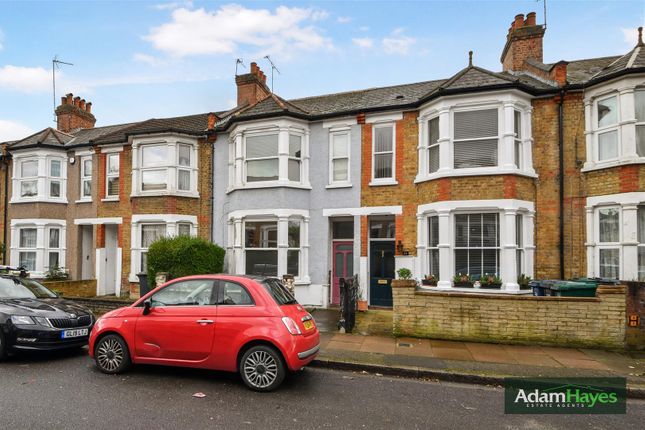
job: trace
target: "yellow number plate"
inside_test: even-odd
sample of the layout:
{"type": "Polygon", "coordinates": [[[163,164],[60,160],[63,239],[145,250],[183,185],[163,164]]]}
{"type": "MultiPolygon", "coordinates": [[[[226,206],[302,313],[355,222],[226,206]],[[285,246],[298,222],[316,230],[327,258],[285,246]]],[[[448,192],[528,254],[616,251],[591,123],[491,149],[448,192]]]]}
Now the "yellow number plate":
{"type": "Polygon", "coordinates": [[[314,328],[314,324],[313,321],[309,320],[303,322],[304,328],[307,330],[313,329],[314,328]]]}

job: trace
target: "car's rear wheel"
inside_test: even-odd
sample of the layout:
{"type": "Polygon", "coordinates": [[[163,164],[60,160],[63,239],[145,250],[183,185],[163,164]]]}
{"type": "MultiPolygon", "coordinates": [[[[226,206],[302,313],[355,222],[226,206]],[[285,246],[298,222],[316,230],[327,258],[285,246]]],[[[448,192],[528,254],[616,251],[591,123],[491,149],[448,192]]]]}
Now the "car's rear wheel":
{"type": "Polygon", "coordinates": [[[2,361],[6,359],[7,355],[7,346],[5,342],[4,336],[0,331],[0,361],[2,361]]]}
{"type": "Polygon", "coordinates": [[[100,371],[107,374],[115,374],[123,372],[129,368],[131,364],[130,354],[126,343],[123,338],[117,335],[111,334],[100,339],[95,348],[95,362],[100,371]]]}
{"type": "Polygon", "coordinates": [[[275,348],[265,345],[258,345],[250,348],[244,353],[240,361],[239,366],[241,376],[245,384],[253,390],[265,392],[274,390],[281,385],[286,375],[286,371],[284,362],[281,356],[275,348]]]}

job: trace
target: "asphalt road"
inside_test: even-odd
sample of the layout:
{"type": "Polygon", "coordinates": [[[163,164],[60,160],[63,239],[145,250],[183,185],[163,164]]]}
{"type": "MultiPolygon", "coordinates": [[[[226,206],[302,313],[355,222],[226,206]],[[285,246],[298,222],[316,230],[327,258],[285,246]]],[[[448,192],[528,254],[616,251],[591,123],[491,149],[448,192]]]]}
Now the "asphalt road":
{"type": "Polygon", "coordinates": [[[236,375],[207,371],[138,365],[125,375],[111,376],[98,373],[84,350],[42,356],[18,356],[0,364],[0,429],[171,429],[176,430],[199,429],[312,429],[316,428],[423,429],[429,428],[446,429],[602,429],[606,428],[641,429],[645,418],[645,401],[629,401],[627,415],[588,415],[583,416],[559,415],[503,415],[503,389],[496,388],[403,379],[310,368],[290,377],[278,392],[261,394],[247,390],[236,375]],[[199,392],[206,394],[206,398],[194,398],[193,394],[199,392]]]}

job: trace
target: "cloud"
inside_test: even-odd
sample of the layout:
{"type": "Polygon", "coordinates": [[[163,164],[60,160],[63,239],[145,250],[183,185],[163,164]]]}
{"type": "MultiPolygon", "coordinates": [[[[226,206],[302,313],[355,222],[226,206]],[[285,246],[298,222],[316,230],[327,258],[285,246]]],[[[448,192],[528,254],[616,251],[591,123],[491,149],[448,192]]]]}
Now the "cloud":
{"type": "Polygon", "coordinates": [[[29,93],[37,93],[51,90],[51,72],[42,67],[26,67],[7,65],[0,68],[0,88],[7,90],[11,90],[29,93]]]}
{"type": "Polygon", "coordinates": [[[169,2],[165,3],[155,4],[151,6],[153,9],[160,10],[173,10],[182,7],[189,8],[189,9],[193,7],[193,2],[190,0],[185,0],[187,1],[169,2]]]}
{"type": "Polygon", "coordinates": [[[0,142],[15,140],[24,138],[34,133],[34,130],[27,126],[17,121],[3,120],[0,119],[0,142]]]}
{"type": "Polygon", "coordinates": [[[135,62],[144,63],[153,66],[157,66],[163,63],[162,61],[155,57],[147,54],[139,53],[135,53],[132,58],[135,62]]]}
{"type": "Polygon", "coordinates": [[[0,51],[3,50],[4,33],[3,32],[1,28],[0,30],[0,51]]]}
{"type": "Polygon", "coordinates": [[[314,10],[311,15],[312,22],[313,21],[321,21],[326,20],[329,16],[329,12],[328,12],[324,10],[314,10]]]}
{"type": "Polygon", "coordinates": [[[365,32],[369,31],[369,27],[367,26],[360,26],[362,27],[357,28],[361,31],[365,32]]]}
{"type": "Polygon", "coordinates": [[[405,55],[409,53],[409,49],[416,41],[416,39],[403,34],[404,30],[401,28],[397,28],[392,32],[390,36],[383,38],[382,43],[384,52],[387,54],[396,54],[405,55]]]}
{"type": "Polygon", "coordinates": [[[341,24],[345,24],[349,23],[354,19],[351,17],[345,16],[341,16],[337,18],[337,22],[341,24]]]}
{"type": "Polygon", "coordinates": [[[183,8],[172,11],[170,22],[154,27],[144,39],[150,42],[158,50],[176,56],[231,54],[238,52],[241,46],[248,46],[259,50],[259,54],[282,54],[286,56],[296,51],[313,51],[323,49],[334,49],[331,40],[323,36],[320,31],[309,24],[322,16],[317,10],[282,6],[277,7],[274,12],[266,9],[251,9],[235,4],[225,5],[214,11],[208,11],[204,9],[190,10],[183,8]]]}
{"type": "Polygon", "coordinates": [[[620,29],[623,34],[623,38],[625,42],[628,46],[633,47],[637,44],[638,38],[638,34],[637,29],[633,28],[620,28],[620,29]]]}
{"type": "Polygon", "coordinates": [[[369,38],[370,37],[366,37],[364,38],[353,38],[352,41],[353,44],[363,49],[368,49],[373,47],[374,43],[373,39],[369,38]]]}

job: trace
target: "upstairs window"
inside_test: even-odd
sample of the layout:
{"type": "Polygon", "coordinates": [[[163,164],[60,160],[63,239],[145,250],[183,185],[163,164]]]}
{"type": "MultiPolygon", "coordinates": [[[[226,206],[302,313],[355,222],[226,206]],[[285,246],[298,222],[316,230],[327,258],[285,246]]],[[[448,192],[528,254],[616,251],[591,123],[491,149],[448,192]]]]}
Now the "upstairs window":
{"type": "Polygon", "coordinates": [[[289,181],[300,182],[301,172],[301,159],[302,141],[302,137],[298,135],[289,134],[289,150],[288,171],[288,175],[289,181]]]}
{"type": "Polygon", "coordinates": [[[87,157],[81,157],[81,199],[91,199],[92,195],[92,157],[91,156],[87,157]]]}
{"type": "Polygon", "coordinates": [[[61,160],[50,160],[50,171],[49,192],[49,196],[55,198],[59,198],[61,195],[61,180],[60,182],[61,174],[61,160]]]}
{"type": "Polygon", "coordinates": [[[107,155],[106,162],[106,197],[110,198],[119,197],[119,183],[120,157],[120,153],[111,153],[107,155]]]}
{"type": "Polygon", "coordinates": [[[270,135],[250,136],[246,137],[246,182],[252,182],[275,181],[279,179],[279,163],[278,134],[268,134],[270,135]]]}
{"type": "Polygon", "coordinates": [[[439,170],[440,164],[439,137],[439,117],[435,117],[428,121],[428,172],[433,173],[439,170]]]}
{"type": "Polygon", "coordinates": [[[373,132],[373,179],[377,181],[380,180],[389,180],[394,179],[394,166],[395,136],[394,138],[395,129],[394,125],[374,125],[373,132]]]}
{"type": "Polygon", "coordinates": [[[191,148],[189,145],[179,144],[178,147],[178,156],[177,185],[177,189],[181,191],[191,191],[191,172],[190,168],[192,164],[191,163],[191,148]]]}
{"type": "Polygon", "coordinates": [[[163,145],[141,145],[141,191],[148,191],[167,190],[167,170],[165,166],[168,162],[167,146],[163,145]]]}
{"type": "Polygon", "coordinates": [[[349,151],[350,136],[349,131],[344,131],[336,132],[332,131],[330,134],[330,184],[343,183],[348,183],[350,180],[349,167],[349,163],[350,149],[349,151]]]}
{"type": "Polygon", "coordinates": [[[139,196],[176,194],[197,197],[197,172],[198,160],[197,143],[185,138],[171,136],[164,139],[150,139],[134,140],[133,145],[133,167],[132,184],[133,194],[139,196]]]}
{"type": "Polygon", "coordinates": [[[31,160],[29,161],[22,161],[20,164],[20,197],[34,197],[38,195],[38,160],[31,160]]]}
{"type": "Polygon", "coordinates": [[[498,140],[498,109],[487,109],[483,110],[467,111],[454,112],[454,166],[456,169],[465,168],[497,166],[498,140]]]}
{"type": "Polygon", "coordinates": [[[636,145],[637,155],[640,157],[645,157],[645,89],[640,89],[635,91],[634,95],[635,97],[635,106],[636,128],[636,145]]]}
{"type": "Polygon", "coordinates": [[[598,161],[614,159],[617,158],[619,153],[618,140],[618,97],[614,95],[600,100],[596,103],[597,115],[597,123],[598,157],[598,161]]]}
{"type": "Polygon", "coordinates": [[[514,130],[515,134],[514,139],[514,163],[516,168],[520,169],[522,166],[522,123],[521,112],[515,109],[514,114],[514,130]]]}

